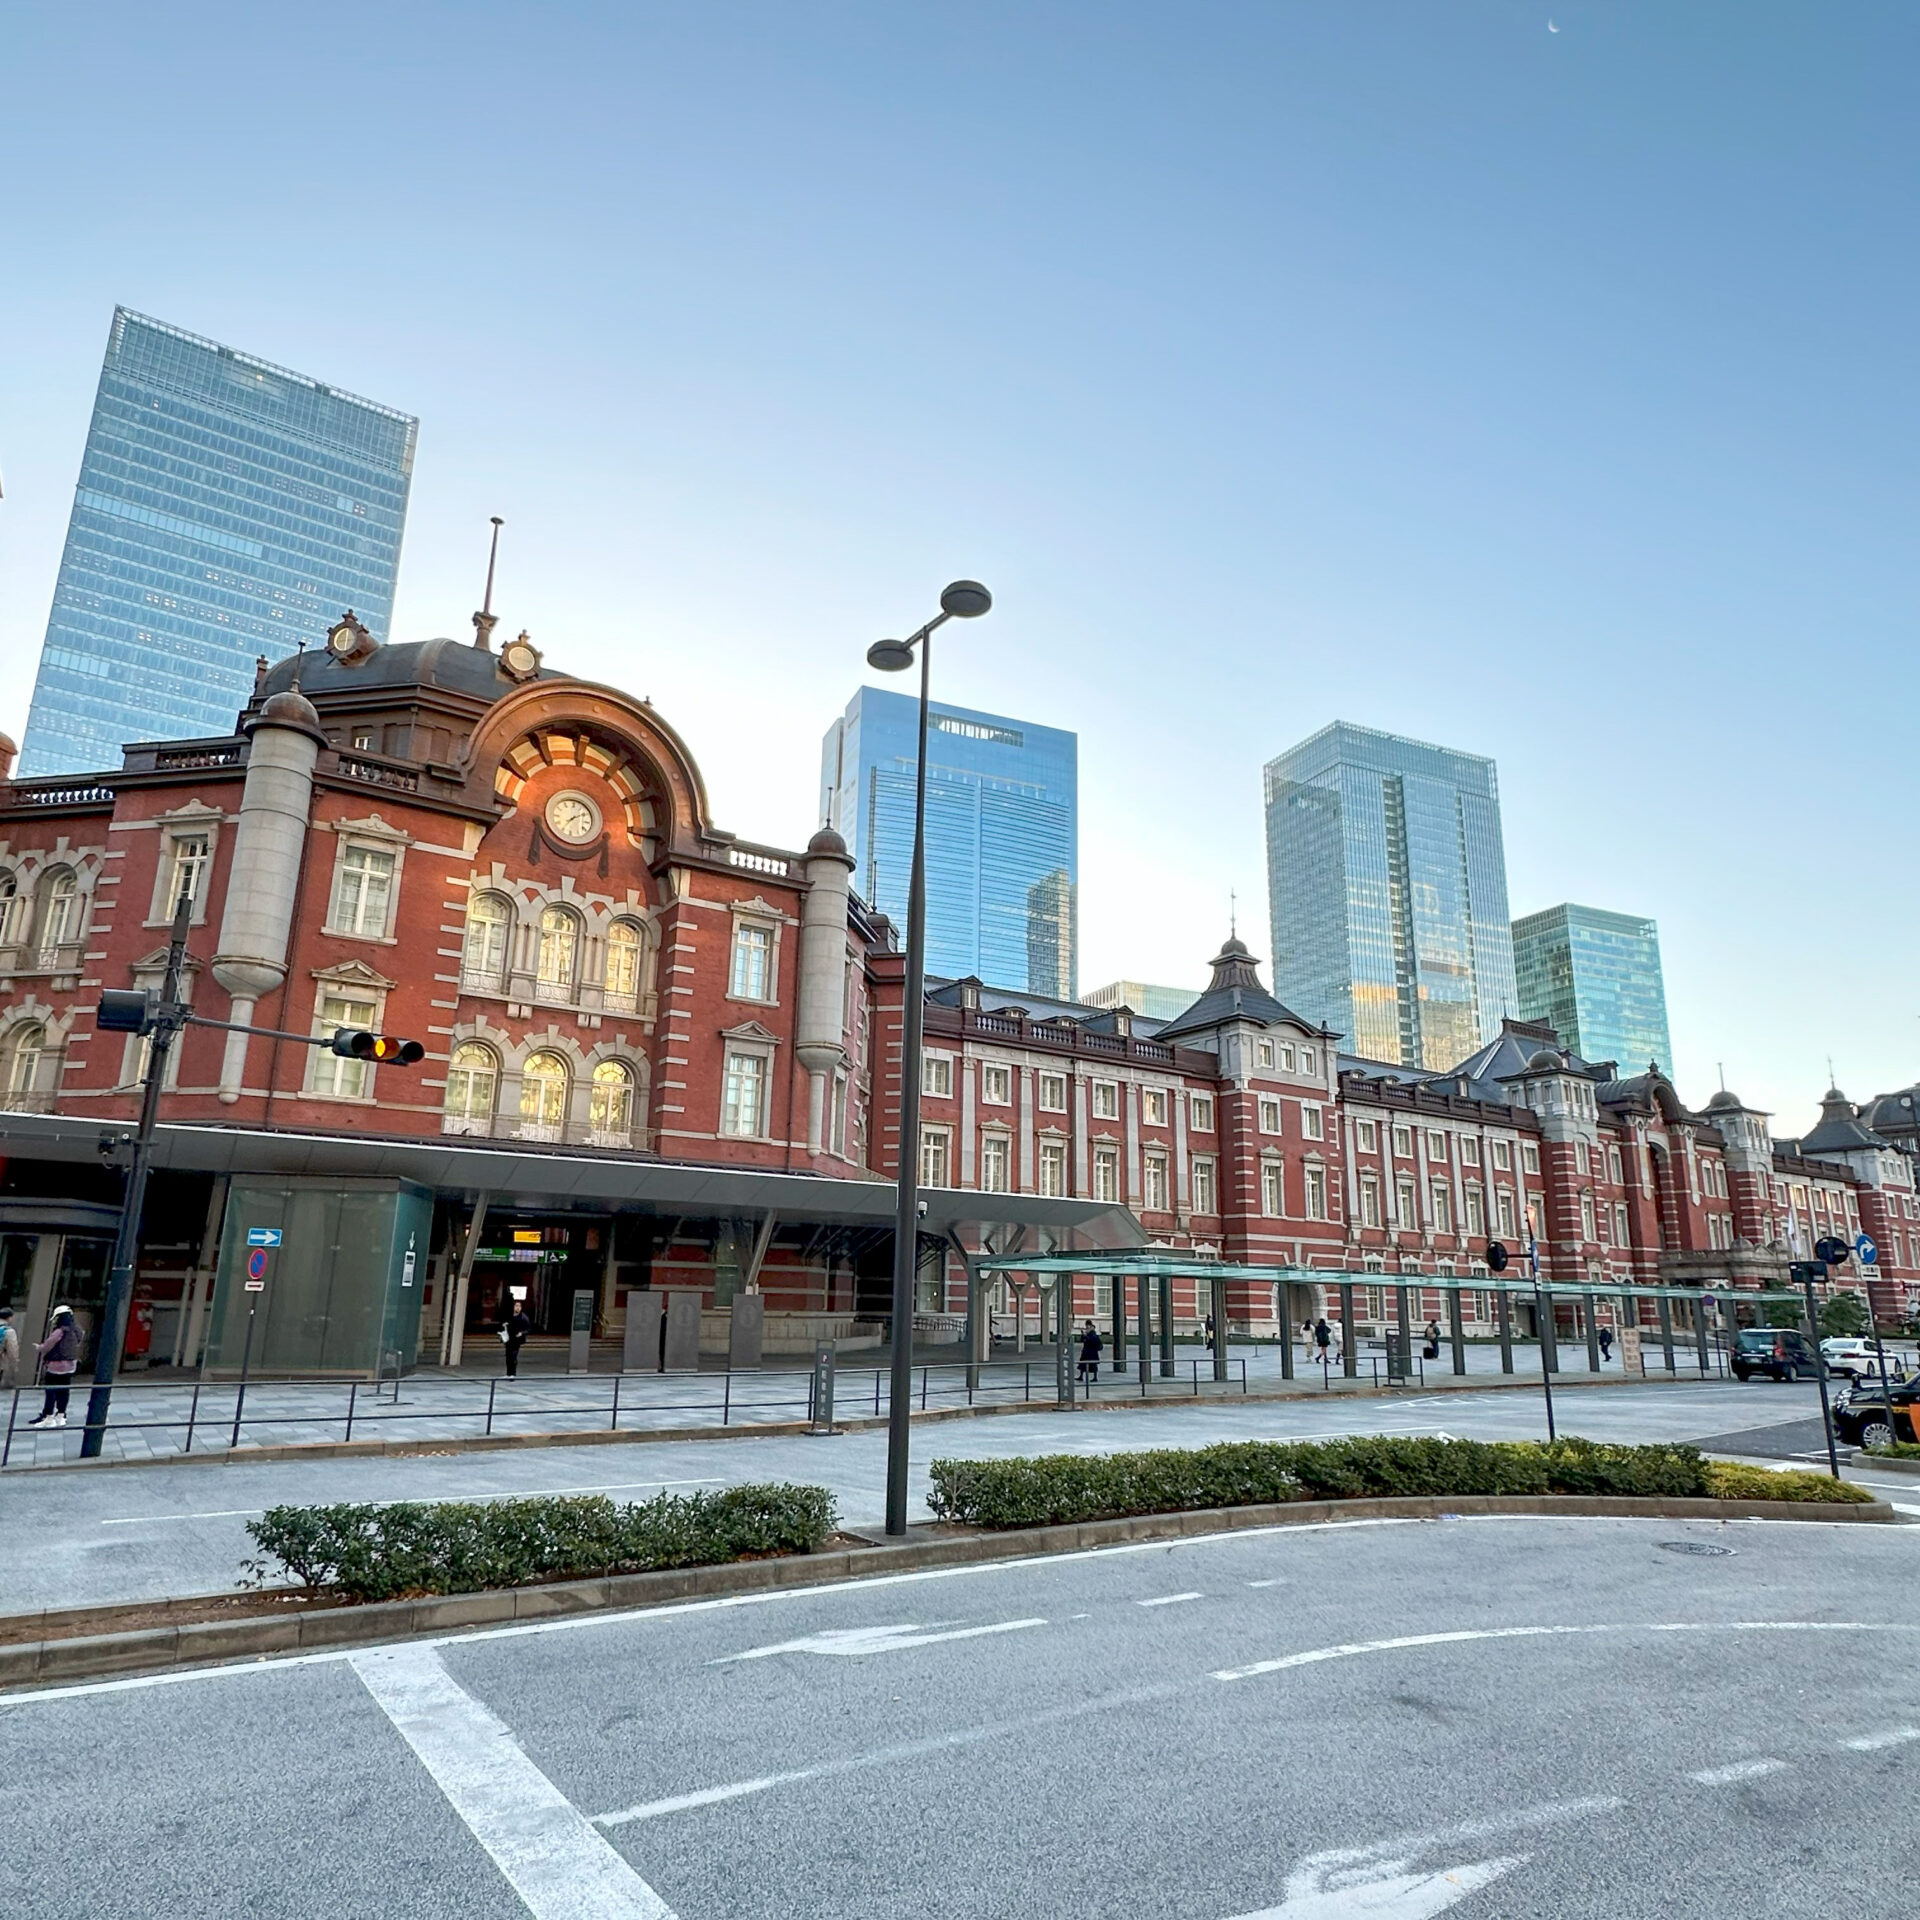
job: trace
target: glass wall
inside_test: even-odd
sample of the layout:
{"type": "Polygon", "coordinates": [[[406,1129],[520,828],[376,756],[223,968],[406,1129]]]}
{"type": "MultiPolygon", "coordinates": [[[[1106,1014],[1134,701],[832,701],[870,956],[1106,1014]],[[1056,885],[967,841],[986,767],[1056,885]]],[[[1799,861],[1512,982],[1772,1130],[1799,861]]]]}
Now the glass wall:
{"type": "Polygon", "coordinates": [[[387,638],[418,426],[412,418],[121,308],[114,317],[20,758],[23,778],[118,769],[124,742],[227,735],[251,693],[256,655],[278,662],[303,642],[313,647],[350,606],[378,638],[387,638]]]}
{"type": "Polygon", "coordinates": [[[1656,922],[1567,903],[1515,921],[1512,932],[1521,1016],[1553,1026],[1564,1044],[1585,1060],[1617,1062],[1624,1077],[1644,1072],[1652,1062],[1670,1075],[1673,1070],[1656,922]]]}

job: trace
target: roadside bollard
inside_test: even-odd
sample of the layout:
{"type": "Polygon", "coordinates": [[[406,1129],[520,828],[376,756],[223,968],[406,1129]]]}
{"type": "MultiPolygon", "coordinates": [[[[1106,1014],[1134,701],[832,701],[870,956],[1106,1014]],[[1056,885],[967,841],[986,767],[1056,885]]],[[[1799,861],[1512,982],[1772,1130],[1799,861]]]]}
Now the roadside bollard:
{"type": "Polygon", "coordinates": [[[811,1427],[814,1434],[833,1433],[836,1349],[832,1341],[822,1340],[816,1342],[811,1391],[812,1412],[811,1427]]]}

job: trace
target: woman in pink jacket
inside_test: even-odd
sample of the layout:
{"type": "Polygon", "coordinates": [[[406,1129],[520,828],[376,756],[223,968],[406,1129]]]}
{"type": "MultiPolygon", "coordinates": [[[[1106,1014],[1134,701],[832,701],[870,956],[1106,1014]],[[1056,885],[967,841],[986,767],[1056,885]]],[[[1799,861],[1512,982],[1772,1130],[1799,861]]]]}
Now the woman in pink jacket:
{"type": "Polygon", "coordinates": [[[55,1307],[50,1320],[48,1336],[35,1348],[44,1373],[45,1397],[42,1413],[28,1425],[34,1427],[64,1427],[67,1423],[67,1411],[72,1380],[81,1356],[82,1336],[71,1309],[64,1304],[55,1307]]]}

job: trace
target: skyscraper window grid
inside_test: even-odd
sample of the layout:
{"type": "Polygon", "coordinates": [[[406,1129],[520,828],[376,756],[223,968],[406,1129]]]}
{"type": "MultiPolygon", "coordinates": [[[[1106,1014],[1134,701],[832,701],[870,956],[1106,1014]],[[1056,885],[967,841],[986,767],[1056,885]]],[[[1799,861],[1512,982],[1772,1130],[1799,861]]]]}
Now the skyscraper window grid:
{"type": "Polygon", "coordinates": [[[1521,1017],[1551,1025],[1567,1047],[1584,1059],[1616,1061],[1624,1077],[1644,1072],[1652,1061],[1671,1076],[1673,1067],[1657,928],[1654,920],[1566,903],[1514,921],[1512,931],[1521,1017]]]}
{"type": "Polygon", "coordinates": [[[1454,1066],[1494,1033],[1516,1003],[1496,774],[1491,760],[1337,721],[1268,764],[1265,776],[1270,901],[1276,994],[1293,1009],[1342,1033],[1351,1052],[1390,1063],[1433,1068],[1454,1066]]]}
{"type": "Polygon", "coordinates": [[[418,428],[414,418],[123,308],[115,310],[23,745],[20,770],[26,778],[116,768],[127,740],[224,734],[251,690],[255,657],[276,660],[322,637],[349,606],[379,638],[387,638],[418,428]]]}

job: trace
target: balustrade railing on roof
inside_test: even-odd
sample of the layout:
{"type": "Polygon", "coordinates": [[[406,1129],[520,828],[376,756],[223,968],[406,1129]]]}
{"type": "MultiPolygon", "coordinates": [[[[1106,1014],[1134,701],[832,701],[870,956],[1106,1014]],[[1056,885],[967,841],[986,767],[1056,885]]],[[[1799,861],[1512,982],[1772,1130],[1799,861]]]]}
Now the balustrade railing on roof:
{"type": "Polygon", "coordinates": [[[730,865],[737,868],[783,878],[789,877],[790,867],[787,860],[774,854],[735,846],[728,849],[727,859],[730,865]]]}
{"type": "Polygon", "coordinates": [[[239,745],[212,748],[163,749],[155,754],[154,763],[156,771],[180,771],[213,769],[240,765],[242,755],[239,745]]]}
{"type": "Polygon", "coordinates": [[[346,777],[360,782],[398,791],[413,792],[418,790],[418,774],[385,766],[373,762],[343,755],[338,758],[339,771],[346,777]]]}
{"type": "Polygon", "coordinates": [[[114,798],[114,789],[101,785],[43,788],[15,785],[12,795],[15,805],[46,807],[111,803],[114,798]]]}

